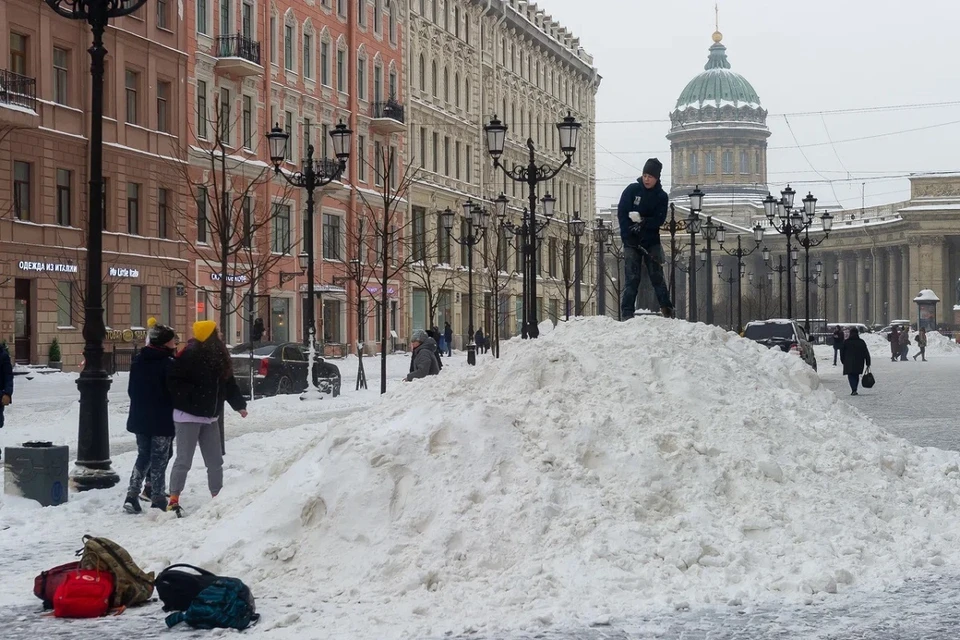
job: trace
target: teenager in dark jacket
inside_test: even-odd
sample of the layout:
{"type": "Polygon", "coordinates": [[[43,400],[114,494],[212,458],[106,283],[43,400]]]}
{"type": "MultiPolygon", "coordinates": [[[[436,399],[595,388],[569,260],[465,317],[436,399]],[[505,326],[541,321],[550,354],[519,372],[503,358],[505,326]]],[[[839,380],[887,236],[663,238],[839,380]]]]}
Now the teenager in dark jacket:
{"type": "Polygon", "coordinates": [[[230,355],[217,332],[214,321],[197,321],[193,327],[194,336],[176,358],[168,378],[173,404],[173,417],[176,435],[176,456],[171,473],[169,510],[182,515],[179,501],[198,443],[207,471],[208,486],[212,496],[217,496],[223,485],[223,455],[218,418],[226,402],[243,417],[247,416],[246,403],[233,376],[230,355]]]}
{"type": "Polygon", "coordinates": [[[5,345],[0,344],[0,428],[4,427],[4,408],[11,403],[14,386],[14,380],[13,369],[10,356],[5,345]]]}
{"type": "Polygon", "coordinates": [[[173,357],[176,345],[176,335],[172,328],[156,323],[150,330],[148,336],[148,345],[135,356],[131,364],[128,391],[130,406],[126,429],[136,435],[138,453],[130,478],[127,495],[123,507],[129,513],[141,513],[141,507],[138,495],[146,478],[150,489],[151,507],[166,510],[165,478],[170,449],[174,435],[173,406],[170,392],[167,386],[167,379],[174,361],[173,357]]]}
{"type": "Polygon", "coordinates": [[[449,322],[445,322],[443,334],[444,339],[446,343],[446,354],[448,357],[452,357],[452,345],[453,331],[451,326],[449,322]]]}
{"type": "Polygon", "coordinates": [[[618,207],[618,221],[625,259],[625,281],[621,303],[621,316],[624,320],[634,317],[637,297],[642,275],[642,265],[646,266],[650,282],[657,297],[662,315],[669,317],[674,316],[674,309],[663,274],[664,254],[660,239],[660,226],[666,221],[668,198],[660,183],[662,164],[657,158],[649,158],[644,166],[641,178],[623,191],[618,207]]]}
{"type": "Polygon", "coordinates": [[[859,331],[855,328],[851,328],[849,336],[844,342],[841,349],[841,360],[843,364],[843,374],[847,376],[852,391],[850,395],[857,396],[860,377],[864,372],[865,367],[869,368],[871,364],[871,358],[867,345],[859,336],[859,331]]]}

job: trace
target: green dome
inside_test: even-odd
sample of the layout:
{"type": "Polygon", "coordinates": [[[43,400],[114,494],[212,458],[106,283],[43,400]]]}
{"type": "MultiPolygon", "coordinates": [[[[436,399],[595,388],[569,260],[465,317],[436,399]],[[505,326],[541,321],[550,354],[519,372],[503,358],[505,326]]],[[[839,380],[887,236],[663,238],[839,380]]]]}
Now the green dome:
{"type": "Polygon", "coordinates": [[[760,108],[760,98],[749,82],[739,74],[730,70],[731,66],[726,55],[726,47],[718,41],[710,47],[710,55],[702,73],[693,78],[686,86],[679,97],[675,109],[682,111],[690,108],[699,109],[710,106],[718,108],[729,105],[735,107],[760,108]]]}

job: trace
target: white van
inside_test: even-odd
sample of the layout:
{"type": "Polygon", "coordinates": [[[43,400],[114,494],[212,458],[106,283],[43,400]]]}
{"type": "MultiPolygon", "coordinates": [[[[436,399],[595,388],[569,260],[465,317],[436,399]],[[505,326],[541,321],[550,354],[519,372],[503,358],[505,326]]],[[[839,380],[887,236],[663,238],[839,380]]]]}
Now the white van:
{"type": "Polygon", "coordinates": [[[833,332],[838,326],[842,328],[844,332],[844,339],[849,339],[850,329],[855,327],[860,335],[870,332],[865,324],[861,323],[828,323],[826,326],[826,330],[830,336],[827,340],[825,344],[833,344],[832,336],[833,332]]]}

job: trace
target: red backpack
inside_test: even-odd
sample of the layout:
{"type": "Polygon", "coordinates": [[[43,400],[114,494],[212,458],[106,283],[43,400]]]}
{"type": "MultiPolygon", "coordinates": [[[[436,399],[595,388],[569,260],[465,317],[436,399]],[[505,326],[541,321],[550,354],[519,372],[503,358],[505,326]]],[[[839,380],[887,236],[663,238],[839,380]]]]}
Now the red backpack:
{"type": "Polygon", "coordinates": [[[54,616],[64,618],[86,618],[99,617],[105,615],[109,609],[114,586],[113,575],[108,571],[81,569],[67,575],[65,579],[56,590],[53,600],[54,616]]]}
{"type": "Polygon", "coordinates": [[[74,572],[80,568],[80,562],[70,562],[50,569],[42,572],[35,578],[34,587],[34,594],[43,601],[43,609],[52,609],[54,597],[56,591],[70,573],[74,572]]]}

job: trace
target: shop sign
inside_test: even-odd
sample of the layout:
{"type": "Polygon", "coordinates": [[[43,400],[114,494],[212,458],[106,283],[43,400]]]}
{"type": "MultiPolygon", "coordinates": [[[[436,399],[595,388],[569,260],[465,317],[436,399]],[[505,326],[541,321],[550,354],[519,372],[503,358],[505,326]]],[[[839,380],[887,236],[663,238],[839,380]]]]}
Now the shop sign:
{"type": "MultiPolygon", "coordinates": [[[[366,289],[370,294],[375,294],[381,290],[381,287],[377,286],[367,286],[366,289]]],[[[392,295],[396,292],[394,287],[388,287],[387,290],[388,295],[392,295]]]]}
{"type": "Polygon", "coordinates": [[[139,270],[134,268],[118,267],[109,267],[108,273],[110,277],[129,278],[139,278],[139,270]]]}
{"type": "MultiPolygon", "coordinates": [[[[228,283],[237,283],[242,284],[247,283],[249,279],[247,275],[243,274],[229,274],[225,277],[228,283]]],[[[222,280],[222,275],[219,273],[211,273],[210,277],[212,281],[218,282],[222,280]]]]}
{"type": "Polygon", "coordinates": [[[108,330],[106,334],[106,340],[113,342],[141,342],[145,340],[147,336],[147,330],[119,329],[114,330],[108,330]]]}
{"type": "Polygon", "coordinates": [[[18,265],[20,270],[27,271],[49,272],[66,273],[77,273],[78,269],[77,265],[54,263],[50,263],[31,261],[19,261],[18,265]]]}

